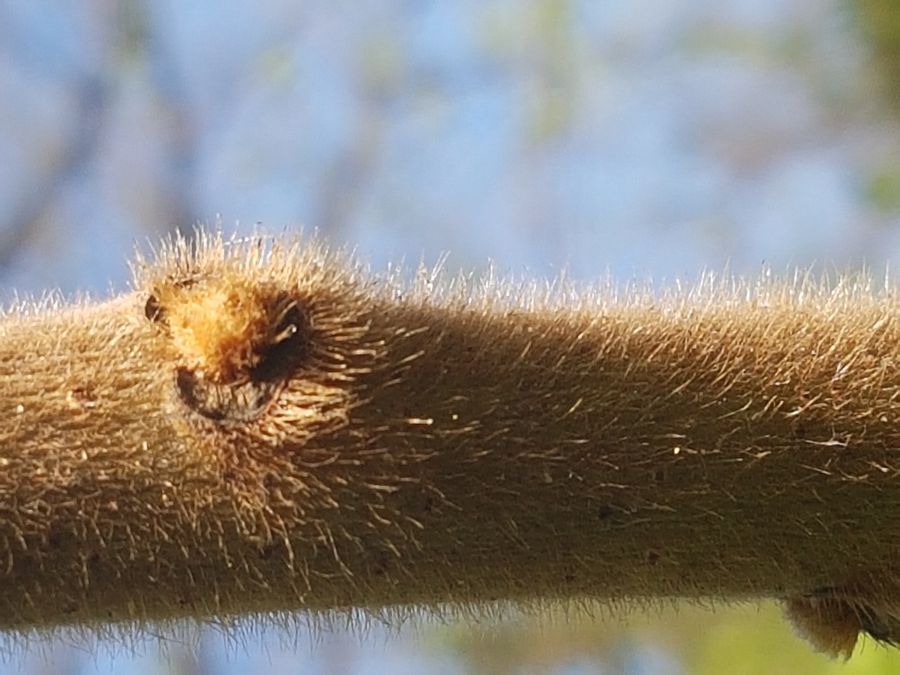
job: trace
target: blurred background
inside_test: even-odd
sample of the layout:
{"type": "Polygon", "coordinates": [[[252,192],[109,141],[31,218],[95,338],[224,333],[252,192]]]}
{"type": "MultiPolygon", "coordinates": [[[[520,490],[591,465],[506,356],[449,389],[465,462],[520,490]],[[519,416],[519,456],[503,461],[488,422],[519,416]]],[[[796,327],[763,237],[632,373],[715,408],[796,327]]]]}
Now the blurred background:
{"type": "MultiPolygon", "coordinates": [[[[0,13],[0,297],[52,288],[101,294],[127,289],[132,248],[202,222],[241,232],[318,229],[327,240],[354,248],[378,269],[391,261],[432,262],[449,250],[449,269],[494,266],[509,273],[591,280],[609,273],[618,279],[689,280],[705,269],[754,275],[765,263],[778,272],[794,266],[847,269],[868,266],[878,274],[900,262],[900,3],[890,0],[264,0],[253,1],[87,0],[77,3],[4,0],[0,13]]],[[[404,630],[257,631],[186,627],[186,641],[6,638],[0,672],[57,673],[455,673],[791,673],[900,673],[900,655],[869,642],[846,666],[811,653],[769,603],[735,608],[682,608],[626,617],[546,616],[441,625],[424,620],[404,630]]]]}

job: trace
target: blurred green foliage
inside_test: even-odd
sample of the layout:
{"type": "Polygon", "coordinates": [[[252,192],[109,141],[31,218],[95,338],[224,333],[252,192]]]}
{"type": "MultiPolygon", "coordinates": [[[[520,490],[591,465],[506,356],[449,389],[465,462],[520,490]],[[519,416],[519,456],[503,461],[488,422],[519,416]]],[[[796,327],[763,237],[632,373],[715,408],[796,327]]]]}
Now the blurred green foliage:
{"type": "Polygon", "coordinates": [[[794,632],[777,603],[768,602],[761,605],[751,604],[710,608],[687,606],[631,613],[623,624],[620,616],[606,617],[603,609],[596,609],[595,614],[550,612],[537,617],[521,617],[487,625],[480,632],[464,626],[445,627],[434,634],[430,650],[450,653],[462,663],[466,672],[516,673],[563,672],[575,661],[583,666],[591,663],[604,672],[627,672],[626,664],[635,648],[650,645],[679,665],[684,675],[858,675],[883,675],[900,673],[900,650],[879,645],[868,638],[861,638],[853,657],[847,661],[834,660],[815,652],[794,632]]]}
{"type": "Polygon", "coordinates": [[[871,45],[876,64],[883,79],[890,105],[900,113],[900,3],[896,0],[855,0],[854,7],[861,30],[871,45]]]}
{"type": "Polygon", "coordinates": [[[893,649],[880,646],[867,638],[861,638],[854,655],[849,661],[833,660],[812,651],[810,647],[796,636],[773,602],[757,610],[751,607],[722,612],[714,622],[710,622],[684,642],[688,646],[685,660],[686,672],[692,675],[718,675],[725,672],[731,675],[754,675],[758,673],[792,675],[874,675],[900,672],[900,655],[893,649]]]}
{"type": "Polygon", "coordinates": [[[869,202],[879,210],[883,212],[900,211],[900,170],[889,166],[885,166],[871,174],[868,178],[866,186],[866,196],[869,202]]]}

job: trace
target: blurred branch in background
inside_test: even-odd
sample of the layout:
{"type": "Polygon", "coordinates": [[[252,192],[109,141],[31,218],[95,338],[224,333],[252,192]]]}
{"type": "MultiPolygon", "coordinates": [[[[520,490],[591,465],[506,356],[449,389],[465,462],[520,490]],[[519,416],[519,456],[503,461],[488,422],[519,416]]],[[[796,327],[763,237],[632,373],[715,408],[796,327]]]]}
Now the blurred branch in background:
{"type": "Polygon", "coordinates": [[[54,201],[60,193],[94,156],[104,127],[104,120],[109,98],[107,85],[101,78],[88,74],[73,82],[72,131],[66,135],[67,143],[53,159],[43,176],[36,176],[30,188],[11,209],[11,214],[0,231],[0,267],[7,267],[12,259],[35,233],[43,213],[54,201]]]}
{"type": "Polygon", "coordinates": [[[146,2],[134,0],[127,4],[122,16],[126,26],[126,47],[136,51],[136,58],[145,62],[156,104],[163,110],[162,141],[165,148],[162,168],[156,175],[161,184],[160,193],[164,198],[159,200],[159,232],[176,232],[189,239],[194,228],[201,220],[195,207],[196,167],[199,153],[197,135],[198,116],[191,103],[182,74],[165,42],[161,38],[167,24],[171,23],[171,17],[165,16],[165,10],[146,2]]]}
{"type": "Polygon", "coordinates": [[[69,130],[64,136],[64,145],[47,161],[44,173],[34,176],[27,189],[19,193],[15,202],[9,207],[0,232],[0,267],[6,268],[25,244],[36,235],[42,216],[63,191],[94,157],[103,132],[110,97],[108,83],[101,77],[92,73],[80,73],[68,86],[71,101],[69,130]]]}
{"type": "Polygon", "coordinates": [[[320,230],[334,235],[344,229],[357,210],[371,181],[371,175],[378,164],[384,139],[384,127],[391,105],[395,103],[402,86],[403,68],[402,54],[398,53],[392,39],[386,32],[369,42],[368,49],[362,49],[359,58],[360,109],[355,111],[350,137],[340,148],[331,161],[322,168],[315,195],[314,215],[310,224],[320,230]]]}

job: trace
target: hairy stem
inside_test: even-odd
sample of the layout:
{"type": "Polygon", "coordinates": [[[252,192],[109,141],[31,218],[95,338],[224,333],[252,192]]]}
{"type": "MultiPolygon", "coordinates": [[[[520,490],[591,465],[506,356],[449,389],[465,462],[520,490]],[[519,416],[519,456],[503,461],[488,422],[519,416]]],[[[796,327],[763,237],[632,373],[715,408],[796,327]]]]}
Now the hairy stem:
{"type": "Polygon", "coordinates": [[[664,298],[635,294],[619,300],[599,290],[565,298],[493,284],[471,291],[374,278],[313,242],[230,245],[210,235],[193,248],[171,245],[153,263],[139,263],[137,291],[108,303],[12,312],[0,322],[0,619],[10,628],[289,610],[593,598],[614,601],[651,598],[784,598],[797,625],[822,649],[849,654],[860,630],[891,641],[896,631],[900,447],[899,306],[894,295],[847,282],[830,290],[802,282],[704,288],[664,298]]]}

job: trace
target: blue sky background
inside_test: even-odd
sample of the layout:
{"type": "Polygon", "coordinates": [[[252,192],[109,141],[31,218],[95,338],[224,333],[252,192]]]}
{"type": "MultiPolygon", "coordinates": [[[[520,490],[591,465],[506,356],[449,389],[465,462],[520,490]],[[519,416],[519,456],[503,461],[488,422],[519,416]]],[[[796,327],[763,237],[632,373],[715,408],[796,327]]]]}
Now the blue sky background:
{"type": "MultiPolygon", "coordinates": [[[[616,279],[692,279],[705,269],[755,275],[765,263],[777,272],[795,266],[896,268],[900,258],[900,130],[897,119],[880,103],[877,81],[849,2],[822,0],[379,0],[145,1],[56,3],[21,0],[0,3],[0,244],[0,297],[50,288],[103,294],[128,287],[127,259],[134,246],[203,221],[239,231],[313,228],[382,268],[390,261],[434,261],[449,251],[448,268],[483,268],[491,259],[499,271],[549,277],[561,272],[585,282],[611,273],[616,279]]],[[[312,648],[264,652],[260,647],[225,659],[222,639],[203,635],[200,661],[160,661],[155,648],[110,659],[101,648],[86,654],[53,644],[24,658],[31,673],[249,672],[249,663],[271,673],[459,672],[467,668],[452,649],[435,649],[375,630],[364,643],[335,630],[312,648]]],[[[672,650],[639,641],[611,661],[634,673],[682,673],[672,650]]],[[[576,655],[559,659],[559,673],[597,672],[603,661],[576,655]]]]}

